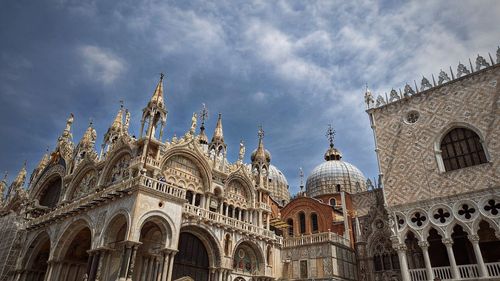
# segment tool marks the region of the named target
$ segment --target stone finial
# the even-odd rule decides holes
[[[488,62],[483,58],[485,57],[483,57],[478,54],[478,57],[476,59],[476,71],[481,69],[481,67],[488,67],[490,66]]]
[[[378,107],[386,104],[385,100],[384,99],[381,95],[378,95],[376,101],[376,107]]]
[[[424,90],[432,88],[432,86],[429,80],[425,77],[423,77],[421,81],[421,86],[420,91],[424,91]]]
[[[415,93],[415,92],[411,87],[409,84],[406,84],[404,88],[404,95],[405,97],[409,97],[410,95],[414,95]]]
[[[457,69],[457,77],[459,78],[464,75],[470,74],[470,72],[466,67],[465,65],[459,62]]]
[[[244,158],[245,152],[245,148],[243,139],[241,139],[240,142],[239,154],[238,159],[239,162],[242,162]]]
[[[368,88],[368,86],[366,86],[365,94],[364,99],[365,97],[365,102],[367,106],[368,110],[369,109],[374,106],[375,101],[374,100],[373,96],[371,92]]]
[[[438,77],[438,85],[442,85],[444,83],[451,81],[451,80],[448,75],[447,73],[442,70],[441,69]]]
[[[400,97],[396,90],[394,89],[393,88],[390,92],[390,97],[389,102],[392,102],[400,99]]]

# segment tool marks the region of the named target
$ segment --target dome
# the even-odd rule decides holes
[[[283,173],[273,165],[269,165],[269,173],[268,177],[269,181],[269,185],[271,189],[271,197],[280,204],[282,204],[284,200],[286,204],[290,199],[290,194],[288,189],[289,187],[288,183]]]
[[[340,191],[345,191],[351,193],[366,191],[366,179],[360,170],[353,165],[340,159],[338,160],[333,160],[327,161],[315,167],[307,179],[306,184],[306,194],[311,197],[315,197],[327,194],[337,193]]]
[[[270,152],[266,149],[264,149],[265,151],[265,157],[267,162],[270,162],[271,160],[271,156]],[[257,150],[258,149],[254,149],[251,154],[251,161],[254,162],[256,156]]]

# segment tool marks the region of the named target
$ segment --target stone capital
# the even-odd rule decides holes
[[[443,238],[442,241],[443,244],[447,246],[452,246],[454,242],[452,238]]]
[[[427,241],[418,241],[418,245],[423,249],[428,249],[428,248],[430,245],[431,244]]]
[[[475,234],[471,235],[468,235],[468,239],[473,243],[478,243],[480,239],[479,235]]]

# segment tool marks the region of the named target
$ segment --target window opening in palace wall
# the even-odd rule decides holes
[[[479,136],[471,130],[464,128],[455,128],[448,133],[443,139],[440,146],[444,166],[446,171],[451,171],[488,162]]]

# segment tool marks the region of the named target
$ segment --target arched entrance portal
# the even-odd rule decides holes
[[[58,274],[54,279],[60,281],[83,281],[88,271],[89,254],[88,253],[91,247],[91,232],[87,225],[82,222],[69,226],[69,229],[61,239],[62,240],[58,245],[56,257],[60,262],[59,269],[57,270]]]
[[[204,281],[208,280],[209,272],[209,262],[208,253],[202,241],[197,237],[190,233],[184,232],[180,234],[179,247],[178,246],[179,252],[175,255],[172,281],[183,277],[188,276],[192,278],[196,281]]]
[[[50,251],[50,239],[47,233],[43,232],[34,240],[29,248],[28,252],[25,259],[24,266],[25,270],[23,274],[25,280],[41,281],[44,280],[47,269],[47,262],[49,257]]]

